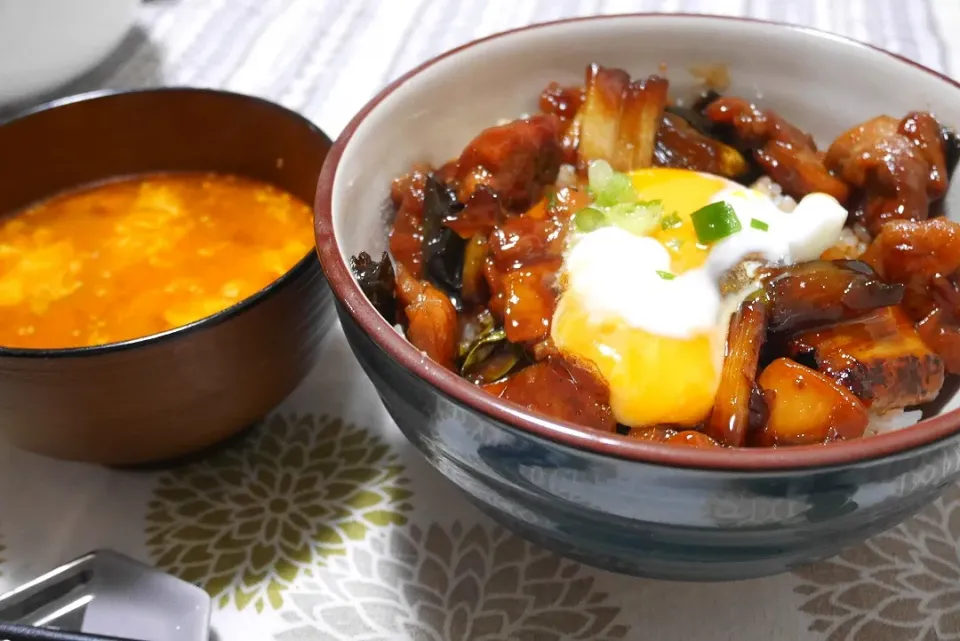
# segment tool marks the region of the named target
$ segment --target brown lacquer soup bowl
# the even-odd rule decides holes
[[[0,229],[25,208],[63,192],[142,175],[230,175],[267,184],[305,202],[306,243],[303,255],[288,256],[290,267],[264,287],[213,314],[159,333],[106,344],[53,349],[0,346],[0,435],[17,447],[58,458],[122,466],[163,461],[204,449],[255,423],[289,394],[317,362],[319,342],[334,318],[332,298],[312,248],[310,208],[319,174],[331,142],[321,131],[300,115],[262,99],[221,91],[172,88],[84,95],[45,105],[0,124],[0,145],[4,158],[0,190]],[[144,293],[135,286],[123,293],[131,307],[140,303]],[[0,307],[8,324],[14,307]],[[0,273],[6,284],[14,275]]]
[[[748,97],[811,134],[824,146],[842,131],[879,114],[931,111],[944,123],[960,123],[960,86],[944,76],[868,46],[812,30],[753,21],[699,16],[633,15],[578,19],[530,27],[484,39],[438,57],[392,83],[363,108],[334,145],[321,176],[316,204],[316,234],[321,263],[335,295],[342,326],[353,350],[398,426],[427,459],[490,516],[526,537],[571,558],[616,572],[673,580],[728,580],[769,575],[831,556],[904,520],[936,497],[960,472],[960,415],[953,378],[948,375],[936,403],[926,405],[919,424],[880,434],[816,444],[769,447],[682,447],[584,427],[504,400],[495,384],[484,390],[414,347],[369,301],[352,270],[351,258],[364,251],[375,259],[399,246],[387,242],[396,208],[389,206],[392,179],[408,172],[415,161],[441,168],[486,127],[538,111],[538,94],[550,83],[583,84],[585,66],[594,62],[628,71],[634,78],[666,72],[673,97],[699,95],[704,65],[715,65],[713,80],[730,77],[723,94]],[[957,217],[958,192],[953,188],[944,200],[948,217]],[[472,174],[470,179],[487,180],[489,175]]]

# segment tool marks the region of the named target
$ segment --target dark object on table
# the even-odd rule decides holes
[[[117,637],[70,632],[50,628],[46,628],[13,623],[0,622],[0,637],[6,641],[139,641]]]
[[[312,251],[274,283],[238,304],[203,320],[157,335],[103,346],[54,350],[0,349],[0,433],[18,447],[58,458],[113,464],[134,464],[174,458],[210,446],[256,422],[288,395],[317,362],[319,343],[333,318],[333,303],[315,256]],[[0,217],[66,189],[121,176],[166,171],[212,171],[251,177],[273,184],[308,203],[313,200],[317,178],[331,141],[304,117],[266,100],[218,91],[176,88],[87,95],[52,103],[0,125],[0,148],[5,158],[0,199]]]
[[[98,550],[65,564],[5,594],[0,597],[0,622],[0,638],[45,641],[104,641],[108,639],[142,639],[152,641],[206,641],[209,635],[210,597],[200,588],[112,551]]]

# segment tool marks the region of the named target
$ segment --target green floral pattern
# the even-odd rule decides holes
[[[344,554],[348,542],[364,539],[370,529],[405,523],[411,494],[401,466],[387,444],[365,430],[326,416],[274,415],[240,444],[201,461],[164,474],[159,478],[149,505],[147,531],[149,552],[157,567],[204,587],[221,609],[233,602],[240,611],[252,604],[259,613],[266,606],[281,608],[286,591],[300,575],[311,575],[313,566],[325,563],[328,557]]]
[[[499,527],[476,524],[468,527],[457,521],[448,528],[435,523],[424,530],[415,525],[392,529],[384,536],[372,536],[364,545],[352,546],[348,554],[335,560],[292,589],[283,615],[291,627],[276,636],[277,641],[392,641],[403,639],[422,641],[617,641],[628,637],[629,629],[622,621],[622,611],[610,594],[598,588],[596,580],[586,567],[552,554]]]

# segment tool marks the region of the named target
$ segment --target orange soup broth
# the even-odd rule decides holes
[[[187,173],[142,176],[94,186],[54,197],[11,217],[0,219],[0,346],[20,348],[66,348],[107,344],[155,334],[213,315],[258,292],[291,269],[312,250],[312,210],[307,204],[268,184],[230,175]]]

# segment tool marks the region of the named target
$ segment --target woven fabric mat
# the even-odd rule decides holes
[[[710,641],[755,639],[904,640],[960,639],[960,489],[954,488],[914,519],[833,560],[778,577],[726,585],[662,583],[612,575],[560,559],[508,533],[477,512],[406,443],[385,412],[336,327],[325,344],[325,365],[242,442],[202,462],[158,472],[123,472],[48,460],[0,447],[0,589],[8,589],[88,550],[109,546],[201,585],[214,597],[213,627],[219,639],[459,641],[593,639],[668,639]],[[143,4],[138,26],[106,63],[57,92],[64,95],[97,88],[184,85],[219,87],[268,97],[305,114],[334,137],[357,109],[384,84],[426,58],[477,37],[519,25],[567,16],[645,10],[740,14],[810,25],[873,43],[945,72],[960,72],[960,52],[951,39],[960,29],[960,7],[950,0],[591,0],[462,0],[154,0]]]

